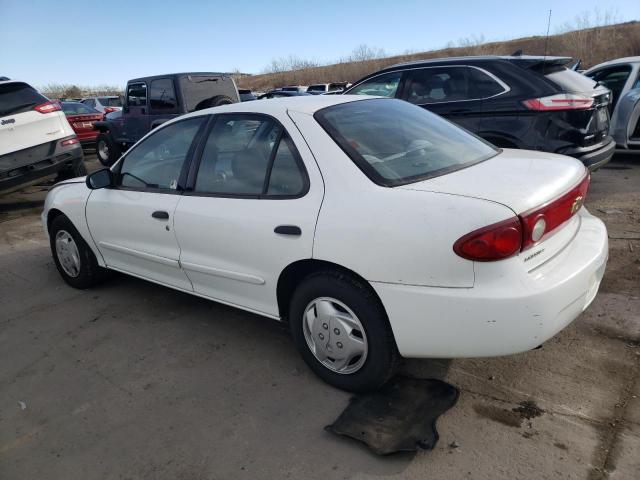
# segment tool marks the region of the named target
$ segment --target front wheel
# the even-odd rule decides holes
[[[341,389],[356,392],[375,390],[384,384],[394,373],[399,360],[399,356],[386,314],[379,300],[368,286],[356,278],[338,271],[326,271],[310,275],[297,287],[290,304],[289,321],[293,338],[305,361],[316,374],[328,383]]]
[[[96,140],[96,151],[97,157],[101,164],[106,167],[112,166],[115,162],[120,157],[121,153],[120,149],[109,133],[100,133]]]
[[[62,278],[71,286],[80,289],[86,289],[103,280],[108,276],[109,271],[99,266],[93,252],[68,218],[61,214],[53,220],[49,232],[51,249],[55,264]]]

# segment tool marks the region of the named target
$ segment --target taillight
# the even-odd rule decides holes
[[[568,221],[578,212],[584,203],[590,182],[590,177],[588,172],[583,179],[570,190],[553,201],[512,218],[474,231],[462,237],[456,241],[453,247],[455,253],[463,258],[476,261],[493,261],[507,258],[527,249],[541,241]]]
[[[544,111],[577,110],[590,109],[594,103],[594,99],[588,96],[577,94],[557,94],[555,95],[531,99],[523,101],[523,103],[529,110]]]
[[[73,138],[69,138],[62,140],[59,145],[63,147],[73,145],[80,143],[77,137],[71,137]]]
[[[543,239],[567,221],[580,210],[585,200],[589,185],[590,177],[587,173],[584,178],[573,188],[558,198],[542,206],[521,214],[520,217],[523,227],[523,241],[522,250],[526,250]]]
[[[476,230],[462,237],[456,241],[453,248],[456,254],[467,259],[477,261],[493,261],[503,259],[511,256],[520,251],[522,240],[522,226],[520,220],[516,217]]]
[[[105,113],[110,113],[115,111],[118,109],[111,107],[105,107],[104,110]]]
[[[36,106],[33,108],[40,113],[44,113],[43,114],[57,111],[61,111],[61,107],[59,103],[50,101]]]

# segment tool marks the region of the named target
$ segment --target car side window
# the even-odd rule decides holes
[[[268,184],[267,195],[276,196],[296,196],[303,192],[305,184],[305,178],[296,159],[294,146],[291,139],[285,135],[281,139],[277,147],[275,154]]]
[[[472,83],[469,76],[468,68],[464,67],[434,67],[415,70],[411,71],[408,78],[408,85],[406,91],[406,100],[414,104],[420,105],[473,99],[478,97],[475,96]]]
[[[306,181],[297,159],[297,151],[281,125],[269,117],[258,115],[242,114],[240,115],[220,115],[210,133],[204,148],[195,183],[195,192],[225,196],[290,196],[302,193]]]
[[[177,103],[175,91],[172,79],[168,78],[164,79],[153,80],[150,85],[149,99],[150,101],[150,108],[156,111],[161,110],[175,110],[177,107]]]
[[[145,83],[134,83],[128,85],[127,90],[127,105],[129,106],[138,107],[136,106],[144,107],[146,106],[147,98],[147,87]]]
[[[347,93],[357,95],[368,95],[390,97],[395,97],[402,77],[403,72],[392,72],[376,76],[363,82],[352,89]]]
[[[467,67],[465,69],[468,76],[471,87],[469,92],[473,98],[481,98],[483,99],[492,97],[504,92],[506,88],[502,85],[494,78],[485,72],[477,68]]]
[[[619,65],[617,66],[603,69],[588,75],[594,80],[605,86],[607,88],[612,91],[612,108],[614,108],[617,103],[627,81],[632,69],[630,65]]]
[[[162,189],[175,190],[178,185],[178,180],[185,160],[199,128],[205,120],[206,116],[199,116],[170,124],[159,129],[134,147],[124,158],[119,173],[119,186],[127,188],[142,189]]]

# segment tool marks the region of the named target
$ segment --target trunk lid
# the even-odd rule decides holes
[[[396,187],[411,190],[435,192],[470,197],[502,204],[512,211],[514,215],[523,216],[564,196],[584,180],[586,173],[585,167],[578,161],[572,158],[560,155],[522,150],[504,149],[501,153],[490,159],[475,165],[449,174],[419,182]],[[563,213],[567,218],[554,230],[532,246],[519,254],[529,269],[534,268],[552,257],[571,241],[579,225],[579,219],[572,210],[574,199],[570,199],[567,205],[566,200],[558,207],[569,211]],[[584,200],[582,197],[577,204],[578,208]]]

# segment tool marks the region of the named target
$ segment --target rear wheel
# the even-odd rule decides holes
[[[305,361],[315,373],[329,384],[345,390],[357,392],[375,390],[384,384],[394,373],[400,358],[385,312],[378,299],[368,286],[356,278],[338,271],[325,271],[310,275],[298,286],[291,300],[289,318],[292,336]]]
[[[99,266],[95,256],[90,248],[68,218],[61,214],[53,220],[49,232],[51,249],[55,264],[60,274],[66,283],[76,288],[86,289],[103,280],[108,276],[109,271]]]
[[[96,151],[97,157],[101,164],[109,168],[120,157],[121,153],[120,149],[109,133],[100,133],[96,140]]]

